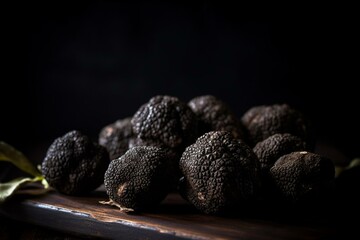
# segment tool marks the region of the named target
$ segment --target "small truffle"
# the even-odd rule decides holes
[[[79,195],[84,194],[96,189],[98,187],[103,183],[103,177],[110,161],[106,149],[96,143],[91,141],[89,137],[76,130],[74,130],[54,140],[54,141],[50,146],[42,163],[42,173],[49,184],[59,192],[70,195]]]
[[[169,192],[171,189],[175,180],[174,177],[172,165],[173,160],[171,158],[164,149],[153,146],[139,146],[130,149],[123,155],[119,158],[112,161],[111,162],[105,174],[104,180],[106,190],[111,202],[122,210],[127,211],[140,211],[152,209],[161,202]]]
[[[236,138],[244,139],[243,127],[240,120],[236,116],[230,107],[221,100],[212,95],[206,95],[200,96],[194,98],[188,102],[188,105],[196,115],[199,120],[199,135],[202,135],[207,132],[214,131],[228,131]]]
[[[209,214],[219,214],[228,213],[239,207],[242,208],[244,203],[255,198],[259,187],[258,170],[258,160],[251,148],[241,141],[233,137],[231,133],[224,131],[214,131],[203,134],[194,144],[187,147],[180,160],[180,168],[183,174],[181,194],[186,199],[202,212]]]
[[[311,202],[321,198],[331,191],[334,182],[335,170],[333,162],[329,159],[317,154],[304,151],[299,152],[294,152],[283,156],[278,159],[270,170],[270,174],[276,186],[283,196],[285,201],[296,203],[297,202]]]
[[[103,146],[108,150],[109,156],[111,160],[115,159],[121,156],[128,150],[129,146],[129,142],[133,141],[135,137],[132,130],[131,117],[118,120],[115,122],[104,127],[101,131],[99,135],[99,144]]]

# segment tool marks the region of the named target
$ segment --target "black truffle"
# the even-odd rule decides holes
[[[270,174],[276,186],[282,195],[284,200],[295,203],[298,202],[311,202],[322,198],[332,191],[334,182],[335,170],[333,162],[327,158],[317,154],[304,151],[299,152],[294,152],[283,156],[278,159],[270,170]]]
[[[259,179],[258,178],[258,160],[251,148],[241,141],[233,137],[231,133],[224,131],[214,131],[203,134],[194,144],[187,147],[180,160],[180,168],[184,176],[182,185],[181,194],[186,199],[202,212],[210,214],[219,214],[228,213],[239,207],[243,206],[243,203],[255,198],[258,190]]]
[[[129,143],[133,141],[134,138],[136,138],[132,130],[131,117],[120,119],[113,123],[106,126],[100,131],[99,138],[99,144],[105,147],[109,154],[110,159],[112,160],[117,158],[124,154],[129,148]]]
[[[164,149],[153,146],[139,146],[130,149],[118,159],[112,160],[106,172],[104,179],[106,191],[110,199],[111,204],[116,205],[122,210],[127,211],[137,211],[148,210],[153,208],[161,202],[169,192],[171,189],[175,180],[174,177],[172,165],[173,160],[171,158]]]
[[[179,152],[182,152],[184,148],[195,140],[197,135],[197,118],[190,108],[184,103],[177,98],[172,96],[165,96],[159,95],[150,99],[148,103],[142,105],[134,115],[131,121],[133,128],[133,130],[137,137],[141,139],[141,142],[146,144],[171,148]]]
[[[50,146],[42,163],[42,173],[49,184],[51,186],[62,193],[72,195],[78,195],[87,193],[99,187],[103,182],[103,177],[109,163],[109,158],[106,149],[96,143],[91,141],[89,137],[76,130],[74,130],[54,140],[54,141]]]
[[[188,102],[188,106],[189,106],[199,119],[199,135],[202,135],[207,132],[214,131],[228,131],[236,138],[244,139],[243,127],[240,120],[236,116],[230,107],[226,103],[212,95],[206,95],[200,96],[194,98]]]
[[[303,139],[307,144],[309,149],[313,149],[315,143],[313,130],[309,121],[301,112],[293,108],[286,104],[276,104],[272,105],[268,105],[256,106],[250,109],[242,116],[241,120],[243,124],[247,130],[247,133],[250,144],[254,146],[257,143],[277,133],[289,133],[293,135],[297,136]]]

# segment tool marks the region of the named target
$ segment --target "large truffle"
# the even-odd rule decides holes
[[[109,163],[109,158],[106,149],[96,143],[91,141],[89,137],[76,130],[69,132],[55,140],[50,146],[42,163],[42,173],[49,184],[51,186],[60,192],[71,195],[77,195],[87,193],[99,187],[103,182],[103,177]]]
[[[188,105],[196,115],[199,120],[199,135],[202,135],[207,132],[214,131],[229,131],[233,136],[237,138],[244,139],[243,127],[240,120],[236,116],[232,110],[226,103],[212,95],[205,95],[203,96],[199,96],[192,99],[188,102]]]
[[[174,176],[171,156],[168,155],[167,151],[161,148],[153,146],[139,146],[130,149],[118,159],[112,160],[106,172],[104,179],[106,191],[112,203],[120,207],[120,209],[128,211],[130,210],[138,211],[151,209],[160,203],[165,197],[171,189],[175,180]]]
[[[293,135],[297,136],[303,139],[311,150],[313,148],[315,140],[314,139],[314,134],[311,125],[309,121],[300,111],[293,108],[286,104],[275,104],[273,105],[266,105],[256,106],[251,108],[246,112],[242,116],[241,120],[247,131],[248,138],[251,144],[254,145],[259,142],[277,133],[289,133]]]
[[[223,131],[213,131],[204,134],[193,144],[187,147],[180,160],[180,168],[184,176],[182,184],[181,194],[200,211],[210,214],[215,214],[228,213],[239,207],[245,206],[247,201],[254,199],[257,193],[259,181],[258,176],[257,158],[253,152],[246,144],[235,138],[229,132]]]
[[[270,174],[277,188],[283,196],[285,201],[294,202],[310,202],[321,198],[326,195],[332,190],[334,181],[335,171],[333,162],[327,158],[317,154],[304,151],[299,152],[294,152],[283,156],[278,159],[270,170]]]
[[[131,117],[127,117],[129,118],[120,119],[113,123],[108,125],[101,129],[99,136],[99,144],[105,147],[109,154],[110,159],[112,160],[117,158],[124,154],[129,148],[129,143],[133,141],[134,138],[136,138],[132,130]]]
[[[197,135],[197,120],[195,115],[188,106],[177,98],[172,96],[166,96],[158,95],[150,99],[148,103],[142,105],[134,115],[131,121],[133,128],[133,130],[137,137],[140,138],[142,143],[146,142],[149,145],[159,146],[159,144],[165,147],[172,148],[182,152],[184,148],[195,140]]]

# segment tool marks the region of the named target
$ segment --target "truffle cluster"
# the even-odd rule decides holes
[[[286,104],[277,104],[265,106],[256,106],[245,112],[241,118],[237,117],[229,105],[212,95],[197,96],[186,103],[174,96],[158,95],[151,98],[136,111],[133,116],[121,119],[102,128],[99,134],[98,143],[90,141],[88,137],[77,131],[72,131],[57,139],[50,147],[42,164],[42,171],[51,186],[65,194],[82,194],[93,190],[103,183],[109,198],[108,204],[114,205],[125,211],[143,211],[155,208],[166,196],[169,192],[176,190],[185,199],[200,211],[209,214],[227,214],[236,210],[240,212],[255,202],[267,201],[271,198],[290,203],[315,200],[331,189],[334,178],[333,161],[313,152],[315,140],[311,125],[302,113]]]

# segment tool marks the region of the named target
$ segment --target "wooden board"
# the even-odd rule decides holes
[[[107,200],[105,192],[100,188],[89,197],[77,197],[67,196],[52,192],[37,197],[15,198],[0,207],[0,213],[14,219],[23,221],[46,227],[71,233],[79,234],[90,237],[98,237],[112,239],[327,239],[338,235],[338,229],[326,223],[320,223],[316,224],[312,221],[289,221],[285,219],[281,221],[267,218],[251,217],[229,217],[211,216],[200,213],[175,193],[169,195],[156,210],[150,213],[132,214],[121,213],[116,207],[99,204],[99,200]]]

